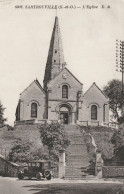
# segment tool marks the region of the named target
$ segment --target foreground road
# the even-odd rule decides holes
[[[16,178],[0,177],[0,194],[124,194],[124,186],[122,181],[119,182],[115,181],[107,181],[99,180],[101,181],[95,180],[83,180],[78,181],[72,180],[68,181],[66,180],[54,179],[50,181],[42,180],[43,181],[29,180],[22,180],[20,181]]]

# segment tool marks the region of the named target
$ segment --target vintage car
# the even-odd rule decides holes
[[[19,171],[18,173],[18,177],[20,180],[26,177],[30,178],[28,179],[36,178],[37,180],[41,180],[41,178],[47,178],[45,179],[50,180],[52,175],[50,169],[51,171],[51,162],[47,160],[40,160],[36,161],[32,161],[28,162],[28,163],[27,167],[24,167],[24,169]]]

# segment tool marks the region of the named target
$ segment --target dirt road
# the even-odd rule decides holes
[[[34,180],[21,180],[21,181],[16,178],[0,177],[0,194],[124,194],[124,188],[123,181],[109,181],[99,180],[101,181],[95,180],[78,180],[80,181],[74,180],[69,180],[71,181],[66,180],[54,179],[49,181],[45,180],[38,181]]]

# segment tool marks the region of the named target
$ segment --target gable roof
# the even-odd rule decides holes
[[[23,93],[34,83],[39,87],[41,91],[45,94],[45,92],[41,85],[37,79],[36,77],[36,81],[35,79],[26,89],[24,89],[22,93],[20,93],[21,96],[22,94]]]
[[[93,82],[93,83],[89,89],[85,92],[83,96],[85,96],[90,90],[93,86],[94,86],[103,94],[105,98],[107,98],[101,89],[97,86],[95,82]]]
[[[47,83],[49,83],[53,80],[60,75],[60,73],[61,73],[66,69],[75,79],[77,81],[82,85],[83,85],[71,72],[65,67],[66,68],[62,69],[63,70],[59,72],[59,74],[54,78]]]

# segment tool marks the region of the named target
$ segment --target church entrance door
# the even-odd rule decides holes
[[[60,119],[62,124],[68,124],[69,123],[68,114],[69,113],[60,113]]]
[[[68,104],[64,104],[64,103],[60,105],[59,108],[59,119],[61,124],[70,124],[71,122],[72,111],[71,108]]]

